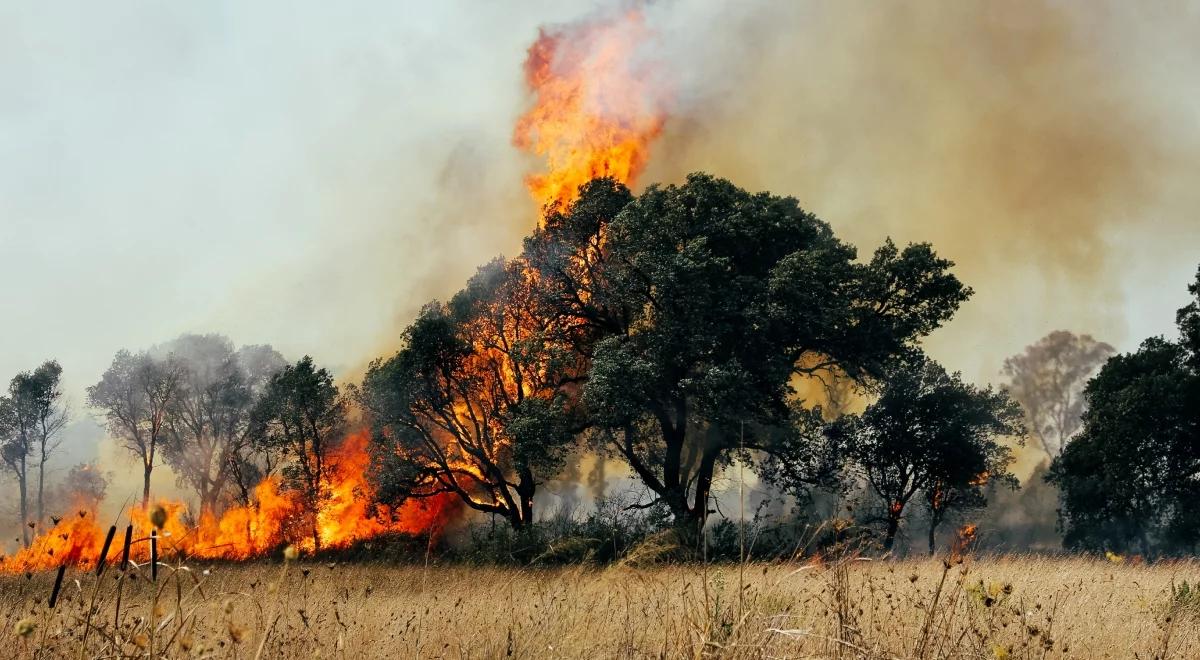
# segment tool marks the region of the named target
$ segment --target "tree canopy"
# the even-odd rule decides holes
[[[1005,392],[970,385],[921,354],[914,353],[897,360],[881,375],[879,396],[861,415],[845,415],[830,424],[827,431],[847,458],[852,472],[861,477],[883,505],[884,549],[891,550],[907,506],[916,495],[923,495],[929,515],[929,547],[933,553],[936,529],[950,510],[983,505],[983,487],[990,481],[1016,483],[1008,468],[1012,460],[1011,450],[999,441],[1007,437],[1021,439],[1024,435],[1021,409]]]
[[[581,189],[581,197],[564,212],[550,215],[544,227],[526,241],[526,258],[545,283],[544,295],[571,347],[589,362],[582,397],[592,428],[614,454],[625,460],[656,499],[668,506],[681,526],[703,524],[715,470],[739,447],[770,452],[797,434],[785,432],[792,422],[793,378],[834,369],[857,378],[881,371],[887,361],[942,324],[970,294],[927,243],[900,248],[888,241],[863,263],[854,248],[836,238],[831,228],[789,198],[744,191],[726,180],[694,173],[681,186],[653,186],[637,197],[610,180],[597,180]]]
[[[1188,289],[1194,299],[1176,314],[1181,339],[1173,341],[1158,337],[1145,340],[1136,352],[1111,357],[1085,390],[1087,406],[1082,429],[1053,463],[1049,479],[1063,491],[1064,544],[1071,549],[1135,551],[1147,554],[1194,552],[1200,542],[1200,513],[1195,504],[1200,496],[1200,348],[1195,330],[1200,326],[1200,273]]]

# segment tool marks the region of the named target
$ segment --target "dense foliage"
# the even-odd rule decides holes
[[[1181,338],[1174,342],[1157,336],[1144,341],[1137,351],[1112,357],[1088,385],[1085,394],[1088,406],[1081,431],[1053,464],[1050,478],[1063,492],[1064,545],[1074,549],[1132,551],[1147,555],[1192,553],[1200,543],[1200,430],[1200,296],[1200,272],[1189,290],[1194,300],[1176,315]]]
[[[593,180],[565,211],[552,211],[517,259],[487,267],[448,305],[433,302],[406,332],[404,347],[394,358],[374,364],[365,382],[363,399],[374,420],[378,439],[378,479],[386,492],[403,499],[453,491],[475,509],[506,515],[515,528],[529,520],[536,484],[552,476],[568,443],[581,434],[627,464],[652,497],[641,506],[664,505],[681,531],[694,531],[705,522],[714,475],[738,452],[797,455],[807,439],[797,431],[796,379],[835,372],[863,379],[884,374],[888,364],[949,318],[969,293],[927,244],[899,248],[888,241],[865,262],[823,222],[801,209],[794,199],[747,192],[724,180],[696,173],[680,186],[652,187],[636,197],[614,180]]]

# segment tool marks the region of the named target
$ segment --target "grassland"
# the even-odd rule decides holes
[[[761,564],[534,568],[509,568],[291,562],[163,568],[156,584],[109,570],[99,582],[92,573],[68,573],[55,610],[46,608],[54,574],[0,577],[0,609],[6,629],[5,657],[185,657],[358,658],[363,657],[558,658],[726,657],[731,658],[831,657],[845,658],[1200,658],[1200,597],[1190,590],[1200,576],[1200,565],[1189,562],[1146,566],[1092,559],[1010,556],[985,558],[874,561],[852,558],[819,562]]]

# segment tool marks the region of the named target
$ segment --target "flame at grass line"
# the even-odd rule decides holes
[[[293,542],[304,550],[313,551],[314,544],[304,505],[295,492],[283,490],[277,478],[269,476],[254,488],[254,504],[229,508],[219,516],[205,514],[195,526],[188,523],[188,507],[181,502],[158,501],[167,514],[161,533],[160,554],[168,557],[176,553],[203,559],[241,560],[265,556],[286,542]],[[400,533],[437,536],[462,507],[457,499],[449,495],[410,501],[393,511],[383,506],[371,507],[373,493],[365,475],[369,461],[367,432],[350,434],[331,456],[332,467],[325,484],[326,494],[316,515],[322,548],[340,548],[385,534]],[[96,518],[95,503],[86,503],[60,520],[49,531],[35,538],[30,546],[0,560],[0,571],[12,573],[51,569],[65,563],[92,568],[99,557],[106,529]],[[147,512],[137,508],[130,513],[136,539],[145,539],[153,528]],[[147,561],[150,547],[143,541],[134,544],[130,556],[136,561]],[[120,549],[116,543],[107,556],[110,563],[120,560]]]
[[[564,207],[576,198],[580,186],[597,177],[610,177],[632,186],[648,161],[651,145],[664,126],[669,92],[654,61],[645,57],[645,45],[655,37],[638,8],[621,13],[605,15],[539,32],[524,65],[526,81],[535,103],[518,121],[512,138],[515,145],[544,159],[546,169],[525,179],[531,194],[542,207]],[[314,547],[307,510],[296,493],[283,490],[277,477],[266,478],[254,488],[252,505],[228,508],[218,516],[207,512],[193,525],[186,504],[159,500],[167,515],[159,551],[169,557],[174,552],[202,559],[241,560],[264,556],[288,541],[308,551]],[[437,534],[465,505],[451,493],[409,502],[394,511],[371,505],[373,492],[366,480],[368,435],[364,432],[347,437],[336,453],[326,485],[326,496],[315,515],[322,549],[337,548],[389,533]],[[30,546],[0,560],[0,572],[14,573],[55,568],[65,563],[94,568],[108,527],[96,519],[97,502],[84,502],[35,539]],[[135,529],[131,558],[141,563],[149,558],[149,545],[144,541],[153,528],[147,512],[135,508],[130,517]],[[109,551],[108,562],[120,561],[119,542]]]
[[[578,187],[597,177],[611,177],[632,186],[649,158],[650,145],[661,132],[666,116],[665,108],[669,93],[653,61],[645,58],[643,45],[654,39],[641,11],[634,9],[627,12],[540,31],[538,40],[530,47],[525,65],[526,82],[534,97],[534,105],[517,122],[513,139],[515,146],[544,158],[546,171],[528,176],[525,182],[535,200],[543,206],[564,206],[576,198]]]

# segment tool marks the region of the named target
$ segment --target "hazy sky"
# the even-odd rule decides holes
[[[498,209],[525,205],[519,156],[508,145],[511,122],[522,107],[520,63],[540,21],[577,14],[555,2],[523,3],[521,12],[497,3],[371,3],[350,8],[341,3],[121,2],[0,5],[0,298],[6,321],[0,329],[0,374],[9,374],[53,355],[61,360],[76,404],[119,347],[142,348],[189,330],[226,332],[240,343],[272,343],[291,358],[307,352],[343,371],[370,357],[424,299],[443,292],[488,257],[513,249],[532,215],[494,213],[465,199],[493,189]]]
[[[535,216],[520,181],[531,162],[510,146],[511,127],[526,103],[519,66],[540,25],[577,19],[604,2],[126,2],[28,3],[0,0],[0,377],[56,356],[63,363],[73,407],[82,415],[84,388],[97,379],[117,349],[142,349],[187,331],[227,333],[238,344],[271,343],[292,360],[306,352],[345,376],[393,346],[400,330],[425,300],[451,294],[477,265],[500,253],[514,254]],[[663,37],[646,48],[679,83],[679,104],[652,159],[648,179],[673,181],[695,168],[730,177],[745,186],[794,195],[867,251],[890,233],[897,241],[928,240],[961,264],[960,272],[979,294],[931,343],[940,357],[978,379],[994,379],[1003,358],[1058,326],[1095,334],[1128,350],[1147,334],[1167,332],[1200,256],[1200,200],[1193,174],[1200,143],[1196,10],[1183,2],[1142,10],[1115,3],[1020,2],[905,11],[898,4],[659,2],[648,13]]]

